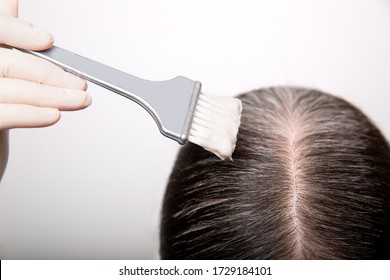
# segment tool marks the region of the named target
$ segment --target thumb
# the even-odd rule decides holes
[[[10,15],[5,14],[0,12],[0,44],[5,44],[9,46],[32,50],[41,50],[46,49],[51,47],[53,43],[53,39],[52,35],[45,30],[41,28],[28,23]]]
[[[16,17],[18,16],[18,0],[0,0],[0,12],[2,12],[13,16]]]

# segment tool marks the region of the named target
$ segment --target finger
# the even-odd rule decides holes
[[[39,127],[43,127],[52,125],[57,122],[60,118],[60,113],[58,109],[50,108],[45,108],[37,107],[29,105],[17,104],[0,104],[0,130],[14,128],[22,128]]]
[[[3,12],[10,15],[17,17],[18,15],[18,1],[16,0],[1,0],[0,3],[0,12]]]
[[[4,13],[0,13],[0,43],[19,48],[33,50],[41,50],[49,48],[53,45],[54,40],[51,34],[42,28],[31,24],[10,15]]]
[[[24,104],[42,107],[56,108],[62,110],[77,110],[85,108],[91,104],[92,100],[90,96],[85,91],[72,89],[68,89],[45,85],[23,80],[4,78],[0,78],[0,103],[17,104]]]
[[[86,90],[87,84],[84,80],[63,70],[59,67],[50,62],[40,58],[15,50],[3,48],[0,48],[0,78],[10,78],[26,80],[38,83],[72,89]]]

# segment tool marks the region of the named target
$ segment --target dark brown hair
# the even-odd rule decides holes
[[[223,161],[196,145],[188,144],[181,149],[169,180],[163,203],[160,238],[160,254],[163,259],[390,259],[390,150],[388,144],[380,132],[362,112],[344,100],[316,90],[280,87],[258,90],[239,96],[243,103],[242,123],[239,131],[237,144],[232,161]]]

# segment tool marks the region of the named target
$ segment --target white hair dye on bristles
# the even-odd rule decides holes
[[[198,145],[211,152],[222,159],[231,159],[236,145],[238,131],[240,124],[242,105],[241,101],[239,99],[230,97],[223,97],[208,95],[201,93],[198,100],[193,118],[189,135],[189,141]]]

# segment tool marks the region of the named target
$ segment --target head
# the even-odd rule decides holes
[[[162,259],[377,259],[390,257],[390,150],[388,144],[380,132],[362,112],[344,100],[319,91],[300,88],[280,88],[259,89],[239,96],[243,103],[242,119],[233,161],[223,161],[199,147],[190,143],[184,146],[179,153],[168,184],[163,202],[160,243],[160,251]]]

